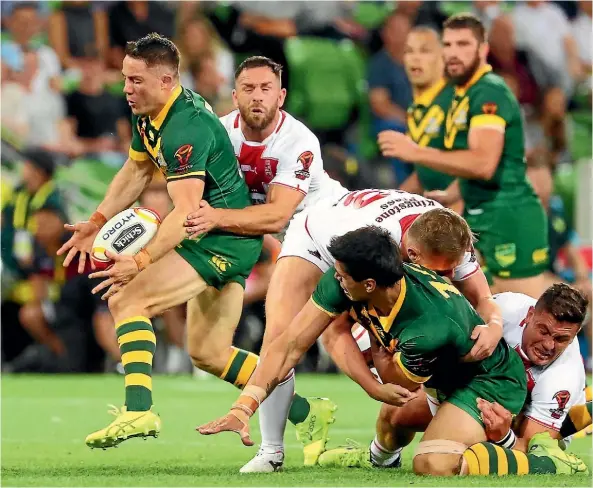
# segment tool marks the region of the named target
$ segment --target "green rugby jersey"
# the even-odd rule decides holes
[[[469,179],[459,178],[461,191],[466,207],[474,208],[490,204],[497,206],[515,205],[526,200],[533,200],[537,198],[526,176],[523,123],[519,105],[512,92],[501,77],[493,73],[491,66],[485,65],[474,74],[467,84],[461,87],[455,87],[454,97],[445,117],[445,126],[444,147],[449,150],[468,150],[468,136],[470,128],[482,126],[497,127],[504,131],[504,146],[498,167],[492,178],[488,180]]]
[[[148,116],[132,116],[132,140],[128,157],[137,161],[151,160],[164,175],[168,182],[189,178],[201,178],[205,183],[203,198],[213,207],[222,208],[243,208],[250,205],[249,191],[242,175],[226,130],[205,100],[198,94],[190,90],[178,86],[158,116],[152,119]]]
[[[439,149],[444,148],[444,123],[446,113],[453,99],[454,89],[445,79],[441,79],[419,96],[415,96],[413,103],[407,110],[407,135],[419,145]],[[424,190],[445,190],[455,178],[451,176],[417,164],[414,169]]]

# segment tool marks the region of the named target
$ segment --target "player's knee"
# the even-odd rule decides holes
[[[21,307],[19,311],[19,320],[22,326],[27,329],[31,327],[36,322],[37,322],[43,318],[43,314],[41,308],[35,304],[30,303]]]
[[[194,366],[199,369],[216,375],[220,373],[220,355],[218,350],[210,344],[204,343],[203,342],[198,344],[188,344],[188,352]]]
[[[424,454],[416,455],[413,460],[413,469],[415,474],[437,476],[451,476],[459,474],[459,471],[461,456],[457,456],[437,454]]]
[[[108,306],[109,310],[114,318],[119,317],[122,311],[124,303],[126,302],[126,297],[125,288],[114,295],[110,296],[108,300]]]

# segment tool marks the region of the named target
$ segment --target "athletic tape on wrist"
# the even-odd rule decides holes
[[[495,442],[494,443],[500,446],[508,449],[512,449],[515,445],[517,441],[517,439],[515,434],[511,428],[506,435],[500,440]]]
[[[139,271],[141,271],[146,268],[146,267],[152,263],[152,260],[150,255],[146,249],[141,249],[133,258],[137,265]]]
[[[96,210],[91,216],[88,221],[91,222],[97,226],[100,230],[107,222],[107,218],[100,212]]]

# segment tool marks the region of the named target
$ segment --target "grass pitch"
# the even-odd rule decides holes
[[[154,378],[155,409],[162,417],[163,429],[159,439],[130,439],[114,450],[90,450],[83,442],[87,434],[108,424],[113,417],[107,414],[107,403],[123,405],[123,378],[115,376],[2,376],[2,486],[327,486],[506,486],[591,486],[591,478],[586,476],[561,476],[549,475],[496,478],[432,478],[415,476],[411,471],[412,446],[404,450],[404,466],[397,470],[303,468],[302,454],[291,425],[286,426],[287,455],[284,472],[267,475],[239,475],[238,469],[255,454],[257,448],[243,448],[238,436],[229,433],[205,438],[194,430],[196,426],[224,414],[238,395],[236,389],[214,378],[200,379],[158,376]],[[379,405],[367,397],[359,387],[345,377],[324,375],[301,375],[296,378],[299,394],[331,397],[339,406],[328,446],[335,447],[350,438],[365,444],[372,439]],[[591,468],[591,437],[573,441],[570,449],[581,456]],[[253,421],[254,441],[259,439],[257,427]]]

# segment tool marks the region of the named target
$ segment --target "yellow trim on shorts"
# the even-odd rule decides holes
[[[501,117],[497,115],[489,114],[483,114],[472,117],[470,123],[470,128],[475,127],[489,127],[505,129],[506,125],[506,121]]]
[[[423,377],[416,375],[408,370],[403,364],[401,357],[401,351],[399,351],[394,354],[394,360],[400,367],[405,376],[410,380],[416,383],[420,384],[424,383],[430,379],[432,375],[427,377]]]
[[[131,363],[144,363],[152,365],[153,355],[150,351],[139,350],[137,351],[133,351],[125,353],[121,356],[121,360],[123,367]]]
[[[505,451],[499,446],[495,444],[492,444],[497,454],[498,468],[498,475],[504,475],[508,474],[508,462]]]
[[[525,453],[516,450],[512,450],[515,456],[517,463],[517,475],[524,475],[529,474],[529,464],[528,459]]]
[[[129,151],[129,158],[130,158],[136,161],[145,161],[149,159],[148,153],[143,151],[142,152],[134,150],[130,146]]]
[[[125,375],[125,387],[134,386],[141,386],[146,388],[152,391],[152,377],[148,375],[140,373],[133,373]]]
[[[258,356],[250,352],[242,365],[235,381],[234,385],[242,388],[247,384],[251,376],[256,369],[258,360]]]
[[[131,342],[140,341],[147,341],[151,342],[156,345],[156,339],[155,335],[152,331],[146,330],[138,330],[136,331],[130,332],[123,335],[118,338],[118,343],[120,346]]]
[[[220,378],[224,380],[232,364],[240,349],[233,347],[233,351],[229,360],[225,366],[222,373],[221,372]]]
[[[144,316],[134,316],[120,322],[115,325],[116,330],[120,328],[120,327],[129,323],[136,322],[143,322],[152,325],[150,319]]]
[[[179,175],[167,176],[167,180],[174,180],[184,178],[194,177],[205,176],[206,172],[203,170],[199,170],[201,171],[198,171],[186,173]]]
[[[338,313],[333,313],[327,310],[316,302],[313,297],[311,297],[310,302],[317,308],[331,317],[335,317],[339,315]]]

